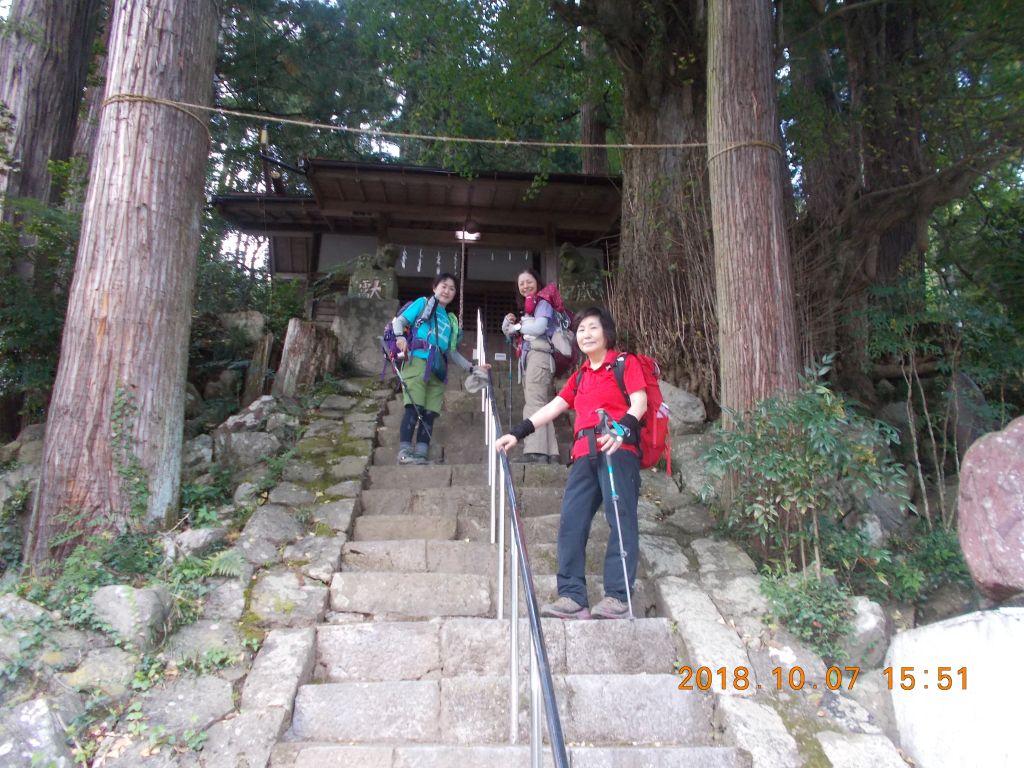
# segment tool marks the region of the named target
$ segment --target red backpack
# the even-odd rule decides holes
[[[551,305],[554,311],[553,321],[549,323],[546,334],[551,344],[551,352],[554,360],[556,376],[563,376],[576,366],[579,354],[574,335],[571,330],[571,318],[565,306],[556,283],[549,283],[538,292],[525,298],[524,305],[524,313],[533,316],[537,301],[543,299]],[[517,347],[517,356],[521,350]],[[518,343],[521,347],[521,336]]]
[[[640,355],[633,355],[640,364],[643,375],[647,397],[647,410],[640,422],[639,448],[641,469],[655,467],[663,457],[666,461],[666,474],[671,475],[671,453],[669,424],[670,410],[664,400],[659,383],[660,370],[656,361],[651,357]],[[624,381],[624,370],[627,353],[620,353],[616,358],[612,368],[619,387],[628,406],[630,402]],[[576,374],[575,388],[579,387],[579,373]]]

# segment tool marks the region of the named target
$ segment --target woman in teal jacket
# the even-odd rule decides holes
[[[403,396],[405,409],[400,428],[399,464],[426,464],[434,421],[441,411],[447,375],[447,364],[449,360],[468,372],[474,367],[457,350],[461,335],[457,317],[446,309],[456,295],[456,282],[452,274],[442,273],[433,282],[434,297],[423,297],[412,302],[391,322],[399,351],[404,354],[405,362],[400,373],[405,383]],[[407,341],[405,334],[407,329],[413,329],[411,341]]]

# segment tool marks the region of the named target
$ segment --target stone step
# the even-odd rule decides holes
[[[345,613],[371,614],[381,618],[432,618],[440,616],[489,616],[492,611],[492,591],[490,577],[473,574],[366,572],[339,572],[334,575],[330,588],[330,604],[332,610]]]
[[[294,739],[354,743],[396,742],[400,743],[497,744],[508,739],[508,676],[447,677],[435,680],[332,683],[301,686],[295,700],[291,734]],[[712,725],[713,696],[707,692],[678,690],[678,677],[671,674],[640,674],[636,675],[560,675],[554,677],[556,699],[559,703],[563,732],[568,744],[607,745],[625,744],[711,746],[714,732]],[[526,699],[520,694],[520,721],[522,736],[526,728]]]
[[[396,466],[393,455],[390,463],[369,467],[367,487],[372,489],[387,488],[402,488],[417,489],[456,486],[470,486],[487,488],[487,466],[483,462],[464,465],[449,464],[428,466]],[[564,487],[568,477],[568,468],[562,465],[511,464],[512,479],[518,490],[528,487]]]
[[[457,518],[449,515],[372,515],[356,517],[353,527],[352,541],[419,539],[435,539],[450,540],[456,538],[457,528]]]
[[[278,744],[271,755],[270,768],[451,768],[527,768],[531,765],[529,745],[458,746],[429,744],[417,745],[342,745],[300,742]],[[751,768],[750,754],[734,747],[596,747],[572,746],[567,749],[570,763],[575,768],[680,768],[685,765],[694,768]],[[546,745],[542,752],[542,765],[546,768],[555,765],[550,750]]]
[[[635,618],[657,617],[658,613],[657,606],[657,596],[652,584],[644,579],[638,578],[635,583],[631,594]],[[539,605],[555,601],[558,597],[557,576],[540,574],[535,573],[533,579]],[[587,576],[587,593],[590,607],[596,605],[604,596],[602,575]],[[509,611],[509,586],[506,582],[504,590],[504,611]],[[526,614],[526,603],[521,587],[519,600],[521,616]]]
[[[410,572],[462,573],[488,574],[495,568],[496,546],[485,542],[472,542],[429,539],[411,539],[407,540],[381,540],[350,542],[342,548],[342,571],[349,572],[377,571]]]
[[[449,446],[457,442],[463,441],[474,435],[478,436],[482,446],[483,442],[483,429],[482,424],[467,424],[461,419],[448,419],[443,415],[437,419],[431,433],[431,438],[434,443],[441,445]],[[387,423],[377,428],[376,433],[379,446],[397,446],[399,442],[399,419],[393,423]],[[559,443],[568,443],[572,438],[572,430],[569,424],[560,425],[556,429],[556,437]]]
[[[491,501],[491,494],[488,486],[453,486],[445,488],[373,488],[362,491],[360,508],[363,515],[397,514],[434,515],[455,515],[473,509],[488,515]],[[520,514],[523,518],[560,514],[563,489],[558,487],[527,487],[517,488],[517,498]]]
[[[377,682],[391,680],[418,680],[468,676],[500,676],[509,673],[509,620],[455,618],[413,622],[371,622],[317,627],[317,663],[313,679],[318,682]],[[609,622],[542,619],[542,628],[552,674],[671,674],[682,655],[669,620],[659,618]],[[528,662],[530,637],[528,621],[519,620],[520,667],[524,676]]]

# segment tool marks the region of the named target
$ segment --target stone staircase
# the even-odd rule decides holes
[[[487,485],[480,399],[452,388],[435,430],[431,466],[395,467],[400,400],[389,401],[337,571],[331,580],[328,612],[315,630],[281,630],[308,633],[295,641],[313,644],[312,667],[298,677],[290,727],[273,750],[271,765],[280,768],[331,768],[343,766],[528,766],[528,623],[520,618],[519,732],[516,745],[509,744],[509,619],[495,619],[497,599],[496,546],[490,543],[490,491]],[[566,622],[544,619],[543,628],[564,732],[573,767],[750,766],[747,751],[717,744],[714,723],[715,696],[702,691],[679,691],[673,664],[687,662],[683,647],[670,619],[655,617],[655,599],[642,567],[634,601],[639,618],[634,622]],[[550,465],[512,465],[540,602],[556,597],[554,544],[566,467]],[[608,527],[597,515],[588,552],[588,581],[594,602],[601,597],[600,573]],[[568,450],[568,424],[559,426],[560,440]],[[543,750],[545,766],[553,763],[546,743]],[[273,647],[264,660],[273,669]]]

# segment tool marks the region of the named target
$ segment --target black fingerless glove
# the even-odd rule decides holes
[[[624,441],[634,444],[639,442],[640,423],[638,419],[630,413],[626,413],[623,417],[619,419],[619,424],[629,430],[629,437]]]
[[[511,429],[509,433],[517,438],[517,441],[521,441],[535,432],[535,426],[530,419],[524,419],[524,420]]]

